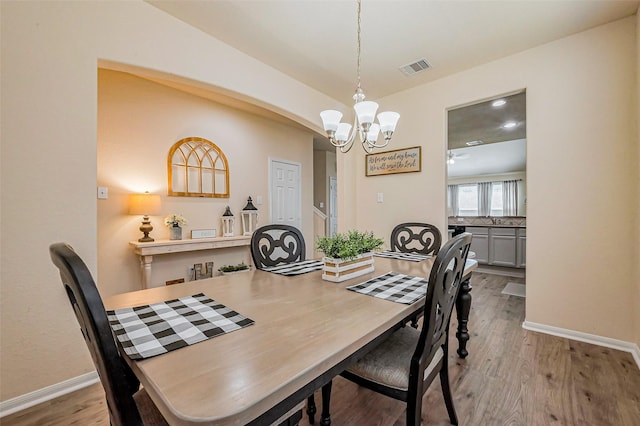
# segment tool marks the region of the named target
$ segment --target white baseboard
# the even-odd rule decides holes
[[[0,418],[17,412],[64,395],[89,386],[99,381],[97,371],[93,371],[82,375],[23,395],[0,402]]]
[[[524,329],[565,338],[605,347],[631,353],[639,369],[640,369],[640,347],[634,343],[605,337],[566,329],[525,321],[521,324]]]

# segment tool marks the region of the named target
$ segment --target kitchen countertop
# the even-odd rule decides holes
[[[490,227],[497,228],[526,228],[526,225],[506,224],[470,224],[458,223],[454,224],[450,223],[447,225],[450,227],[460,226],[469,227],[483,227],[492,228]]]

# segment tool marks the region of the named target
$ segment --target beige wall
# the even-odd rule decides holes
[[[635,36],[636,18],[632,17],[550,43],[380,100],[384,108],[398,111],[401,116],[392,144],[393,149],[421,144],[423,156],[422,173],[365,178],[362,153],[352,157],[343,167],[355,169],[355,195],[351,205],[357,212],[357,226],[361,229],[371,229],[386,239],[395,223],[412,219],[426,220],[443,229],[446,223],[445,197],[446,109],[523,89],[527,89],[527,179],[528,187],[526,320],[533,322],[628,341],[638,339],[631,316],[637,311],[633,297],[639,263],[628,254],[636,253],[638,241],[627,234],[637,235],[637,215],[634,209],[637,194],[638,142],[635,123],[637,118],[636,87],[637,70]],[[376,192],[384,192],[384,203],[376,203]]]
[[[1,132],[0,281],[0,400],[5,400],[94,370],[46,249],[54,241],[67,240],[80,252],[96,276],[98,260],[97,187],[97,67],[99,60],[108,60],[181,76],[265,106],[320,132],[318,112],[337,102],[139,1],[122,2],[0,2],[2,65],[0,80],[2,120]],[[445,182],[445,109],[523,88],[527,88],[529,215],[527,320],[627,340],[633,340],[633,287],[632,277],[636,277],[636,301],[640,301],[637,262],[627,255],[634,252],[637,239],[620,237],[620,230],[631,229],[639,237],[635,206],[640,196],[637,181],[628,181],[638,168],[638,139],[633,122],[638,119],[635,84],[637,72],[634,17],[551,43],[381,100],[381,105],[403,114],[392,147],[423,146],[423,172],[399,176],[364,178],[364,155],[355,150],[338,158],[340,231],[356,226],[373,230],[386,237],[394,223],[419,217],[444,227],[446,223]],[[385,203],[375,203],[375,192],[385,192]],[[640,338],[640,320],[636,321],[635,340]]]
[[[337,102],[140,1],[112,2],[4,2],[0,4],[2,63],[0,82],[2,118],[1,194],[0,337],[0,400],[6,400],[92,371],[93,367],[55,269],[49,259],[48,246],[55,241],[68,241],[80,253],[97,279],[98,240],[96,186],[97,182],[97,69],[100,59],[161,71],[173,76],[181,76],[270,108],[317,131],[321,130],[318,112]],[[135,234],[134,219],[125,219],[127,230],[121,235],[123,245]],[[249,195],[239,188],[238,197]],[[311,217],[302,220],[311,224]]]
[[[98,200],[98,286],[103,296],[141,289],[138,259],[126,242],[137,240],[141,235],[139,229],[141,218],[127,215],[128,194],[147,191],[162,195],[160,215],[151,218],[154,229],[150,235],[156,239],[169,239],[169,233],[162,220],[170,213],[181,213],[188,221],[182,236],[188,238],[192,229],[216,228],[221,236],[220,217],[228,204],[236,217],[234,234],[241,235],[241,211],[250,195],[256,203],[259,195],[265,202],[259,206],[259,225],[269,224],[269,157],[301,163],[302,187],[310,188],[313,180],[312,149],[313,134],[192,95],[122,72],[98,70],[98,185],[109,187],[108,200]],[[191,136],[203,137],[215,143],[225,155],[229,163],[230,177],[230,198],[167,197],[167,154],[172,145],[179,140]],[[194,263],[215,262],[215,267],[249,261],[249,247],[163,256],[154,256],[151,286],[159,286],[172,279],[189,277],[189,269]],[[307,242],[313,239],[311,191],[302,190],[303,211],[302,230]],[[313,253],[310,246],[308,256]]]

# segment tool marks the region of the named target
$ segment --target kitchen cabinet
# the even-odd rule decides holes
[[[517,236],[517,267],[524,268],[526,267],[526,228],[518,229],[516,234]]]
[[[466,227],[466,232],[470,232],[473,236],[471,245],[469,250],[472,251],[476,254],[475,260],[482,264],[487,264],[489,261],[489,228],[485,227]]]
[[[492,265],[499,266],[516,267],[516,253],[517,245],[515,228],[490,228],[489,235],[489,264]]]
[[[526,228],[501,227],[467,226],[466,231],[472,233],[473,237],[470,250],[476,253],[476,260],[481,264],[499,266],[524,268],[526,264]]]

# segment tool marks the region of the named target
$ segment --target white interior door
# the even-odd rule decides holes
[[[270,201],[271,223],[277,223],[291,225],[301,230],[301,165],[296,163],[270,159]]]
[[[329,225],[328,236],[334,236],[337,232],[337,177],[333,176],[329,176]]]

